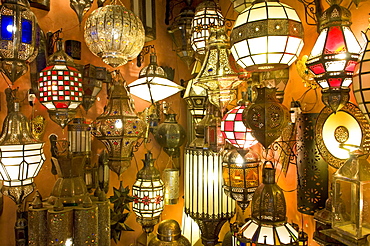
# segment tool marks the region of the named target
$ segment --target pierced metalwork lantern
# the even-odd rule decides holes
[[[259,77],[259,82],[258,84],[263,87],[267,87],[272,88],[270,87],[276,88],[276,96],[280,103],[283,103],[285,90],[287,84],[289,80],[289,68],[285,68],[285,69],[276,70],[257,73]]]
[[[191,34],[191,29],[192,21],[194,17],[194,9],[190,7],[186,7],[181,10],[180,14],[176,17],[171,25],[167,30],[171,37],[173,42],[175,45],[177,54],[186,64],[189,68],[195,59],[194,56],[194,51],[190,43],[192,32]]]
[[[83,92],[84,92],[82,105],[85,110],[88,111],[93,105],[96,99],[98,94],[101,90],[102,89],[103,81],[107,81],[108,79],[108,73],[106,69],[107,68],[100,67],[96,67],[91,64],[87,64],[89,65],[85,65],[83,75],[83,83],[82,81]]]
[[[361,47],[350,28],[351,22],[350,18],[351,14],[348,9],[337,4],[338,1],[331,1],[332,5],[324,12],[320,20],[320,33],[308,59],[306,64],[313,74],[316,82],[322,89],[322,102],[336,112],[348,102],[349,98],[349,87],[352,82],[352,78],[359,55]]]
[[[160,177],[160,172],[154,167],[154,163],[155,159],[152,159],[152,155],[149,150],[145,155],[145,159],[143,160],[144,166],[137,174],[137,178],[134,184],[132,189],[132,193],[134,198],[133,206],[133,210],[137,216],[137,220],[142,226],[143,230],[147,233],[149,233],[153,231],[155,225],[159,222],[160,216],[164,208],[164,184]]]
[[[136,115],[133,106],[132,99],[126,88],[125,81],[120,72],[117,69],[113,74],[112,82],[113,84],[109,94],[108,101],[104,111],[92,124],[92,134],[99,140],[103,142],[109,153],[109,168],[119,176],[129,167],[132,157],[132,149],[137,140],[138,140],[145,131],[146,124]]]
[[[245,9],[251,5],[255,0],[231,0],[231,1],[233,4],[234,10],[239,13],[240,13]]]
[[[130,60],[136,58],[141,51],[144,45],[145,35],[145,31],[141,20],[132,11],[121,5],[107,5],[93,11],[86,21],[84,29],[84,35],[85,41],[90,51],[95,55],[102,58],[104,62],[113,67],[117,67],[125,64]]]
[[[239,233],[238,237],[240,241],[250,243],[257,246],[268,245],[296,245],[298,238],[298,233],[291,224],[286,222],[286,203],[283,191],[275,182],[275,169],[271,162],[272,167],[268,167],[268,162],[265,161],[262,172],[262,182],[257,189],[254,194],[252,202],[252,207],[251,218],[247,223],[243,225]]]
[[[1,60],[0,64],[2,72],[7,76],[12,83],[27,72],[27,63],[31,62],[37,55],[40,38],[41,33],[37,23],[37,19],[30,9],[29,1],[25,0],[4,0],[0,9],[0,42],[1,40],[0,55]]]
[[[210,28],[216,27],[220,27],[224,26],[224,18],[222,15],[221,10],[216,2],[212,0],[205,0],[198,5],[195,10],[195,14],[192,22],[191,31],[191,44],[195,52],[200,55],[204,55],[206,53],[206,49],[210,35]]]
[[[70,7],[74,10],[78,17],[79,23],[83,22],[82,21],[83,16],[89,11],[93,2],[93,0],[70,0]]]
[[[258,172],[260,161],[259,155],[249,149],[233,149],[231,150],[225,150],[223,158],[222,168],[223,178],[223,184],[224,191],[228,196],[235,200],[240,207],[243,211],[247,208],[252,198],[255,191],[259,185],[259,170]]]
[[[241,12],[237,18],[231,34],[231,52],[237,63],[248,71],[262,71],[282,69],[290,66],[298,57],[303,47],[303,27],[299,17],[294,8],[287,5],[276,0],[255,0],[252,5]]]
[[[75,66],[73,59],[62,50],[62,44],[61,40],[58,40],[57,47],[57,51],[48,58],[48,66],[40,72],[39,85],[39,101],[48,109],[49,117],[63,128],[73,119],[76,114],[76,109],[81,103],[83,98],[82,79],[82,75]]]

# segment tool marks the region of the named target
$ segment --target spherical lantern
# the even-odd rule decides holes
[[[137,178],[134,184],[132,189],[132,193],[134,198],[133,206],[133,210],[137,217],[137,221],[141,224],[144,231],[148,233],[152,232],[154,227],[159,221],[160,216],[164,208],[164,184],[160,177],[160,172],[154,166],[154,159],[152,159],[152,155],[150,151],[145,154],[145,159],[143,160],[144,166],[137,174]]]
[[[57,44],[57,52],[50,56],[48,62],[48,66],[40,72],[39,85],[39,101],[48,109],[49,117],[63,128],[73,119],[76,113],[76,109],[82,102],[83,97],[82,76],[75,66],[73,59],[62,50],[62,42],[59,40]]]
[[[231,34],[231,52],[237,63],[242,67],[249,71],[261,71],[282,69],[288,67],[296,60],[300,53],[303,46],[303,27],[299,17],[293,8],[276,0],[256,0],[252,5],[241,12],[237,18]]]
[[[86,21],[84,29],[84,37],[87,45],[91,52],[97,56],[102,58],[103,61],[113,67],[117,67],[125,64],[130,60],[136,58],[144,46],[145,37],[145,33],[143,25],[141,21],[133,12],[121,5],[107,5],[94,10]]]
[[[207,0],[200,3],[196,8],[194,17],[192,22],[191,33],[192,33],[191,40],[191,44],[196,53],[200,55],[205,55],[206,49],[210,35],[210,28],[224,26],[224,18],[218,5],[215,1],[211,0]]]
[[[336,1],[332,1],[333,4],[324,12],[320,20],[320,33],[308,59],[306,63],[307,67],[313,72],[315,81],[319,84],[322,89],[322,99],[325,105],[329,107],[335,112],[345,105],[349,98],[349,87],[352,82],[352,78],[361,48],[355,36],[350,28],[351,23],[350,19],[351,15],[350,11],[344,7],[337,5]]]
[[[1,28],[0,42],[1,40],[0,55],[1,60],[0,64],[2,72],[14,83],[19,77],[26,73],[27,69],[27,63],[31,62],[37,55],[40,37],[40,31],[38,26],[36,17],[30,9],[29,1],[25,0],[4,0],[0,9],[0,22]]]
[[[221,130],[222,134],[226,141],[233,145],[237,148],[244,149],[249,148],[258,142],[253,135],[251,129],[246,128],[242,120],[243,111],[244,111],[246,107],[245,105],[241,105],[234,108],[225,114],[221,122]]]

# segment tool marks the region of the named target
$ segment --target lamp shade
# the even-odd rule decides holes
[[[85,42],[91,52],[95,55],[102,58],[103,61],[113,67],[117,67],[125,64],[130,60],[136,58],[144,46],[145,32],[142,22],[132,11],[121,5],[107,5],[93,11],[85,22],[84,33]]]
[[[255,0],[251,6],[243,10],[237,18],[231,34],[231,52],[237,63],[248,71],[261,71],[281,69],[288,67],[296,60],[300,53],[303,46],[303,27],[299,17],[293,8],[276,0]]]

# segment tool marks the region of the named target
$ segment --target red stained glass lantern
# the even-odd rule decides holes
[[[76,113],[76,109],[81,103],[83,98],[82,85],[82,75],[74,66],[73,59],[63,51],[61,41],[58,41],[58,51],[51,55],[49,59],[48,66],[40,72],[39,85],[39,100],[48,110],[50,118],[63,128],[73,119]]]
[[[333,4],[323,14],[321,18],[320,34],[316,42],[306,63],[307,67],[313,72],[315,80],[321,87],[323,96],[322,99],[325,105],[329,107],[334,111],[338,111],[349,99],[349,86],[351,85],[353,73],[358,60],[361,47],[350,28],[351,21],[350,20],[351,14],[349,10],[337,4],[333,0]]]

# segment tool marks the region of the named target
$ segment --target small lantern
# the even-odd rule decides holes
[[[163,170],[163,180],[165,187],[165,194],[164,199],[165,205],[173,205],[178,203],[179,196],[180,190],[180,173],[179,169],[173,168],[167,168]]]
[[[289,67],[298,57],[303,47],[303,27],[299,17],[294,8],[287,5],[276,0],[255,0],[252,5],[241,12],[237,18],[231,34],[231,52],[237,63],[248,71],[254,71],[258,72],[281,69]]]
[[[143,160],[144,166],[137,174],[137,178],[134,184],[132,189],[132,193],[134,198],[133,206],[133,210],[137,216],[137,220],[142,226],[143,230],[147,233],[152,232],[154,227],[159,221],[160,216],[164,208],[164,184],[160,177],[160,173],[154,166],[154,159],[152,159],[152,155],[150,151],[145,154],[145,159]]]
[[[57,52],[50,56],[48,62],[48,66],[40,72],[39,85],[39,101],[48,109],[49,117],[63,128],[73,119],[76,113],[76,108],[81,104],[83,96],[82,81],[82,76],[73,63],[73,59],[62,50],[62,44],[61,40],[58,40],[57,47]]]
[[[361,47],[350,28],[351,23],[350,19],[351,15],[350,11],[344,7],[338,5],[336,1],[331,1],[332,5],[324,12],[320,20],[320,33],[308,59],[306,63],[307,67],[313,72],[315,81],[319,84],[322,89],[322,100],[325,105],[331,108],[335,112],[345,105],[349,98],[349,87],[352,82],[352,78],[359,55]]]
[[[89,11],[93,2],[93,0],[70,0],[70,7],[74,10],[78,17],[79,23],[83,22],[82,21],[83,16]]]

